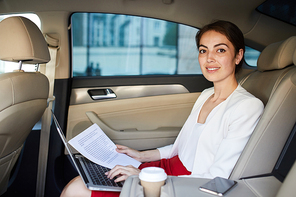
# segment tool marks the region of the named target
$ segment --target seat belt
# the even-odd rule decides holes
[[[51,37],[47,34],[44,35],[46,41],[48,44],[49,51],[51,59],[46,65],[40,68],[40,72],[46,75],[49,81],[49,93],[47,103],[48,105],[42,117],[42,123],[40,137],[39,153],[38,162],[37,180],[36,189],[36,197],[44,197],[47,166],[48,155],[49,145],[50,134],[51,118],[51,112],[55,98],[53,94],[55,77],[55,68],[57,67],[58,63],[57,57],[59,48],[59,40]]]

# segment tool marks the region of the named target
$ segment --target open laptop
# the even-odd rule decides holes
[[[61,128],[53,112],[52,113],[54,122],[56,126],[58,132],[65,146],[74,165],[76,169],[81,177],[87,188],[91,190],[112,191],[120,191],[122,190],[123,182],[121,182],[115,183],[114,180],[109,179],[105,174],[105,172],[109,171],[110,169],[103,166],[97,164],[89,160],[80,154],[73,154]]]

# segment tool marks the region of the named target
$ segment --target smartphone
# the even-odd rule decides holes
[[[237,182],[232,180],[226,179],[221,177],[217,177],[213,179],[201,186],[200,187],[199,189],[204,192],[205,192],[219,196],[223,196],[224,195],[237,184]]]

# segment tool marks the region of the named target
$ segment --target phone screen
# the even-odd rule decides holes
[[[237,184],[237,182],[232,180],[227,179],[219,177],[216,177],[200,187],[199,189],[202,191],[213,194],[220,196],[224,196],[223,195]]]

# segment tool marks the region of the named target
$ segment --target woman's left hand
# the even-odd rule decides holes
[[[114,177],[118,177],[113,181],[118,182],[123,181],[127,179],[129,176],[133,175],[137,175],[139,174],[141,170],[138,169],[131,165],[125,166],[117,165],[111,170],[105,173],[109,179],[113,179]]]

